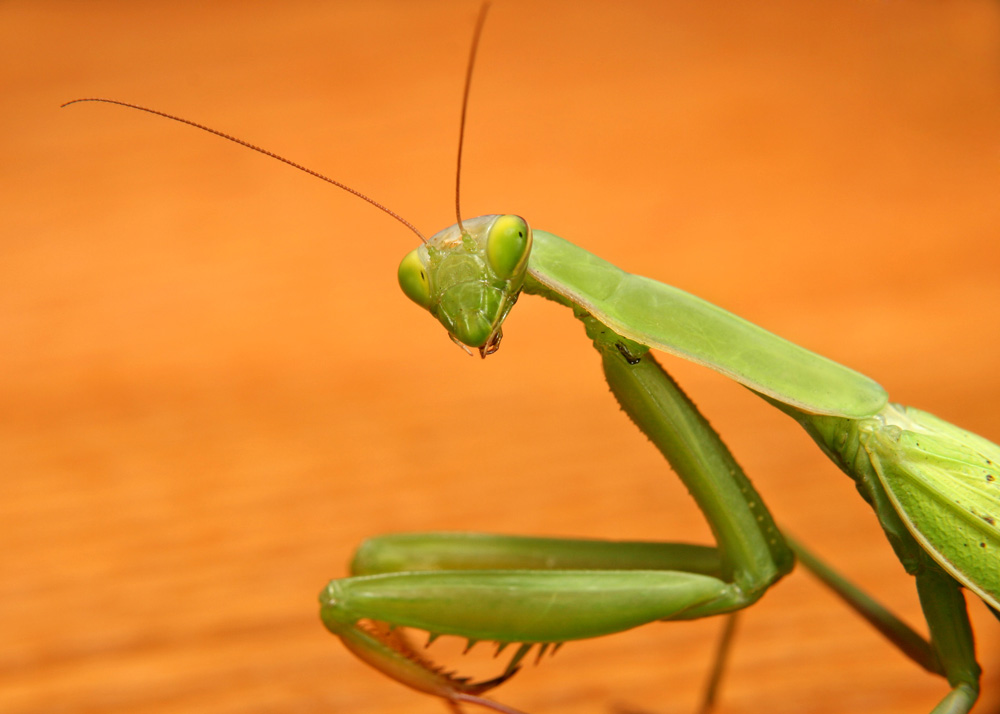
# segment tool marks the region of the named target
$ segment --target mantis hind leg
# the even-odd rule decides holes
[[[870,624],[897,647],[900,651],[930,673],[941,675],[945,674],[930,642],[914,630],[886,607],[877,601],[797,541],[786,536],[786,540],[795,552],[800,563]]]
[[[927,557],[922,558],[922,568],[915,573],[920,603],[930,631],[930,639],[924,638],[890,611],[844,577],[796,541],[787,539],[802,564],[914,662],[930,672],[946,678],[953,689],[933,709],[931,714],[967,714],[977,699],[979,691],[980,668],[975,658],[974,641],[961,586]]]
[[[724,673],[733,644],[736,630],[740,616],[739,612],[733,612],[724,616],[725,622],[717,644],[712,667],[705,687],[697,714],[709,714],[714,708],[721,686]]]
[[[974,640],[961,585],[930,562],[929,567],[916,575],[918,591],[922,608],[930,631],[932,644],[943,669],[943,673],[952,689],[933,710],[931,714],[968,714],[978,697],[981,669],[975,658]]]

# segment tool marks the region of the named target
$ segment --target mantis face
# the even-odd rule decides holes
[[[526,221],[517,215],[487,215],[464,221],[435,234],[429,241],[410,252],[400,263],[398,277],[401,288],[409,298],[429,311],[444,325],[453,341],[464,347],[477,348],[483,358],[497,350],[502,336],[502,323],[515,302],[522,287],[532,243],[532,232]]]

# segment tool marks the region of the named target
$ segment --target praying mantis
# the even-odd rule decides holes
[[[882,621],[912,657],[934,670],[942,670],[940,640],[948,641],[946,675],[958,683],[943,705],[962,712],[972,705],[977,674],[968,634],[947,628],[946,616],[961,618],[964,606],[953,578],[997,608],[997,540],[988,518],[996,517],[996,484],[978,461],[983,514],[973,513],[985,546],[953,571],[932,557],[955,543],[920,542],[920,527],[900,519],[908,509],[899,503],[903,489],[892,490],[878,473],[862,473],[849,462],[837,440],[847,433],[855,453],[865,438],[877,439],[879,424],[905,432],[934,430],[952,459],[977,454],[994,463],[995,446],[925,415],[886,407],[884,393],[874,382],[810,354],[696,300],[643,282],[621,307],[638,311],[617,317],[601,296],[600,278],[627,281],[601,261],[512,216],[484,216],[443,231],[404,259],[399,278],[411,300],[444,315],[445,328],[456,340],[486,354],[499,346],[500,322],[492,316],[468,328],[442,308],[437,291],[443,279],[430,272],[435,260],[446,262],[445,254],[473,242],[486,255],[472,260],[497,273],[497,312],[504,316],[521,289],[563,303],[580,317],[600,354],[609,380],[625,410],[679,463],[675,464],[713,524],[719,548],[698,548],[464,536],[393,537],[368,541],[354,562],[359,577],[332,583],[323,595],[323,620],[362,657],[410,684],[443,695],[449,702],[479,701],[479,689],[444,679],[398,651],[407,647],[385,631],[354,627],[363,618],[481,639],[545,643],[599,634],[646,620],[708,616],[746,606],[791,568],[793,551],[823,575],[826,571],[795,545],[788,547],[763,505],[714,434],[646,352],[651,346],[692,358],[744,384],[801,422],[833,460],[860,479],[901,559],[916,571],[937,648],[913,642],[893,618]],[[476,620],[496,615],[499,608],[482,599],[493,582],[501,588],[503,601],[517,604],[508,622],[486,626]],[[569,589],[605,597],[562,606],[566,622],[556,624],[550,614],[557,594]],[[660,327],[636,327],[642,320],[665,314],[648,303],[653,300],[671,301],[682,324]],[[762,358],[742,364],[724,346],[758,344]],[[543,621],[548,630],[515,629],[524,620]],[[907,459],[880,446],[871,448],[880,458]],[[656,393],[655,408],[637,402],[642,393]],[[586,274],[560,276],[560,268],[581,266]],[[652,426],[660,418],[669,418],[676,428]],[[539,561],[563,567],[552,572],[536,567]],[[683,344],[704,332],[705,344]],[[623,605],[647,597],[631,612]],[[518,662],[527,653],[523,646],[514,650]],[[422,587],[431,594],[414,603]],[[708,493],[722,484],[725,495]],[[472,612],[461,612],[463,603],[473,604]],[[710,330],[695,315],[707,316]],[[612,621],[596,622],[594,612]],[[694,446],[699,455],[683,457]]]
[[[718,548],[693,548],[684,544],[619,543],[464,534],[411,534],[371,539],[360,548],[352,564],[353,578],[332,581],[320,597],[323,622],[359,657],[409,687],[444,698],[457,712],[460,701],[474,702],[507,713],[515,711],[478,696],[509,678],[533,646],[540,654],[567,641],[603,635],[655,621],[691,619],[734,612],[753,603],[799,559],[919,665],[946,678],[952,688],[933,712],[968,713],[978,696],[980,672],[961,588],[969,588],[1000,617],[1000,447],[927,413],[894,403],[875,381],[807,351],[713,305],[667,285],[626,272],[552,234],[535,230],[519,215],[489,215],[463,221],[456,194],[457,223],[433,236],[404,257],[397,275],[405,295],[440,321],[453,341],[486,357],[499,349],[503,323],[522,291],[566,305],[581,322],[601,357],[605,377],[621,408],[665,456],[710,523]],[[875,513],[899,560],[915,579],[930,636],[927,641],[782,533],[738,464],[698,410],[649,353],[652,347],[698,363],[731,377],[800,423],[828,457],[852,479]],[[496,679],[473,683],[434,666],[394,629],[401,626],[428,630],[432,639],[443,634],[496,642],[499,650],[518,643],[507,669]]]

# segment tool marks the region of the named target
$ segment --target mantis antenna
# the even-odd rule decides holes
[[[248,148],[336,186],[364,200],[397,220],[415,233],[424,244],[427,240],[415,226],[395,212],[377,201],[343,183],[337,181],[275,153],[223,132],[184,118],[139,105],[106,98],[80,98],[64,103],[61,107],[83,102],[100,102],[122,106],[142,111],[192,126]]]
[[[77,103],[88,102],[101,102],[131,108],[185,124],[228,140],[286,164],[294,168],[338,187],[364,200],[395,219],[412,231],[426,244],[428,240],[413,224],[389,208],[357,190],[345,184],[266,149],[234,136],[182,117],[136,104],[107,98],[89,97],[76,99],[63,103],[61,108]],[[481,5],[475,28],[466,75],[462,103],[458,149],[455,200],[457,221],[460,231],[464,233],[461,216],[460,201],[461,167],[468,101],[475,58],[490,2],[488,0]]]
[[[460,204],[460,193],[462,156],[467,109],[474,64],[479,43],[486,17],[490,4],[489,0],[487,0],[481,5],[474,32],[466,74],[461,111],[456,174],[456,187],[455,194],[457,223],[461,234],[465,233],[464,227],[462,223]]]

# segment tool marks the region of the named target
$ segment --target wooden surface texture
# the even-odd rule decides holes
[[[133,3],[8,2],[0,4],[0,345],[0,712],[242,713],[437,714],[443,705],[390,682],[356,662],[318,622],[316,595],[329,578],[343,576],[353,548],[369,534],[442,529],[708,542],[707,528],[674,477],[613,404],[582,330],[563,308],[524,298],[510,317],[502,350],[487,361],[465,357],[396,287],[395,269],[415,236],[346,193],[187,127],[108,105],[58,106],[83,95],[143,103],[235,133],[366,191],[430,233],[453,222],[453,173],[460,95],[476,2]],[[486,28],[472,90],[463,191],[465,215],[512,211],[629,269],[682,287],[880,380],[893,397],[1000,440],[1000,336],[1000,10],[995,2],[549,3],[497,0]],[[719,712],[915,714],[929,711],[946,687],[898,654],[806,574],[795,572],[746,614]],[[916,624],[917,599],[865,504],[797,427],[743,389],[703,369],[664,360],[725,437],[781,523]],[[606,713],[616,706],[664,714],[693,712],[720,621],[659,625],[563,648],[556,658],[518,676],[496,696],[533,714]],[[1000,708],[1000,625],[971,597],[985,674],[982,713]]]

